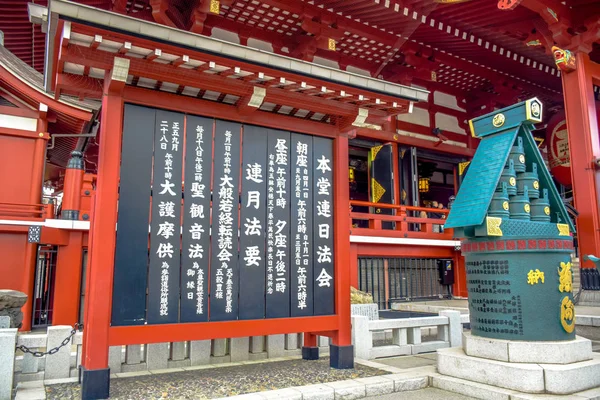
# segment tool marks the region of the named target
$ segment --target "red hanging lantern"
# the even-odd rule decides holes
[[[546,131],[549,164],[551,173],[557,181],[563,185],[568,186],[572,185],[568,136],[565,112],[561,111],[552,117],[547,126]]]

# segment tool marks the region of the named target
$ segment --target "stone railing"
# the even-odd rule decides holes
[[[428,317],[391,319],[373,321],[363,316],[352,316],[352,335],[355,348],[355,356],[365,360],[404,355],[416,354],[434,351],[440,348],[453,347],[458,347],[462,345],[462,338],[463,324],[469,323],[469,315],[461,315],[459,311],[447,310],[439,312],[440,316]],[[422,342],[422,330],[435,328],[436,339]],[[374,342],[374,335],[380,339],[375,342],[384,341],[383,345],[376,346]],[[391,345],[386,338],[391,330]]]
[[[300,355],[303,341],[303,334],[282,334],[277,335],[181,342],[119,346],[112,346],[109,350],[109,366],[111,374],[118,374],[150,370],[178,369],[203,365],[266,359]],[[15,351],[15,347],[24,345],[32,351],[46,351],[60,345],[70,334],[72,328],[68,326],[55,326],[48,328],[45,334],[17,334],[17,329],[0,329],[0,400],[10,399],[10,388],[20,382],[44,380],[46,382],[60,379],[77,377],[82,355],[82,332],[78,332],[72,337],[70,345],[64,346],[55,354],[35,358],[32,354]],[[329,353],[329,337],[317,337],[321,356]]]

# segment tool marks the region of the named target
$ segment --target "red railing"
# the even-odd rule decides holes
[[[41,220],[54,217],[54,204],[35,204],[13,203],[0,203],[0,219],[21,220],[21,219],[30,220]]]
[[[350,201],[350,211],[349,215],[352,221],[351,235],[398,237],[405,238],[446,239],[452,239],[454,232],[450,229],[442,229],[446,219],[440,218],[424,218],[420,216],[421,212],[441,214],[447,216],[450,210],[442,209],[396,205],[380,203],[374,203],[362,201]],[[369,207],[369,212],[367,213],[352,211],[357,207]],[[382,209],[389,209],[393,210],[393,215],[383,214],[379,212]],[[360,226],[362,221],[364,225],[365,220],[368,224],[368,226]],[[391,224],[385,224],[386,221]]]

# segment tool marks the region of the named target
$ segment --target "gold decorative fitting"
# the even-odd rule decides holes
[[[474,126],[473,124],[473,120],[469,120],[469,126],[472,137],[476,137],[475,132]]]
[[[539,189],[539,183],[538,181],[534,181],[533,184],[534,189],[537,189],[535,190]]]
[[[220,12],[220,1],[218,0],[210,0],[210,12],[214,14],[219,14]]]
[[[438,81],[437,80],[437,75],[435,71],[432,71],[431,74],[431,80],[434,82]]]
[[[530,206],[529,204],[525,204],[524,207],[524,211],[527,213],[531,212],[530,211]]]
[[[561,262],[558,269],[559,279],[559,292],[565,292],[569,293],[573,291],[572,284],[572,277],[571,262]]]
[[[44,137],[44,133],[41,132],[37,135],[40,137]]]
[[[487,235],[490,236],[502,236],[503,234],[502,230],[501,229],[502,218],[494,217],[486,217],[487,229]]]
[[[525,163],[525,159],[524,155],[520,154],[522,155],[519,155],[519,162],[523,164]]]
[[[328,50],[332,51],[336,51],[336,41],[334,39],[330,38],[328,40]]]
[[[513,177],[512,176],[509,180],[510,187],[511,186],[516,186],[516,179]]]
[[[505,118],[504,114],[500,113],[498,114],[496,114],[493,118],[492,123],[494,127],[498,128],[504,125],[505,122]]]
[[[470,164],[472,162],[468,161],[466,162],[460,162],[458,165],[458,171],[459,175],[463,175],[466,169]]]
[[[527,283],[531,285],[533,285],[538,284],[540,280],[543,285],[545,278],[544,272],[542,272],[538,269],[534,270],[530,270],[527,275]]]
[[[378,182],[373,178],[371,178],[373,200],[373,202],[377,203],[382,197],[386,191],[379,182]]]
[[[371,153],[371,160],[375,160],[378,153],[382,148],[384,146],[380,145],[378,146],[373,147],[370,149]]]
[[[503,205],[503,209],[507,211],[509,210],[509,203],[508,201],[504,201],[502,207]]]
[[[559,236],[570,236],[570,229],[568,224],[556,224],[557,228],[559,232]]]
[[[544,212],[546,215],[550,215],[550,207],[546,206],[545,208],[544,206]]]
[[[419,178],[418,183],[419,192],[424,193],[428,192],[429,190],[430,182],[430,178]]]
[[[575,326],[575,312],[574,305],[569,296],[565,296],[562,300],[561,305],[561,309],[560,316],[561,324],[564,330],[568,333],[573,333]]]

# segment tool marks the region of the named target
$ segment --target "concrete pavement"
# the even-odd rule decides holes
[[[453,393],[434,388],[421,389],[421,390],[406,392],[394,393],[378,396],[365,398],[365,400],[377,399],[378,400],[469,400],[474,398]]]

